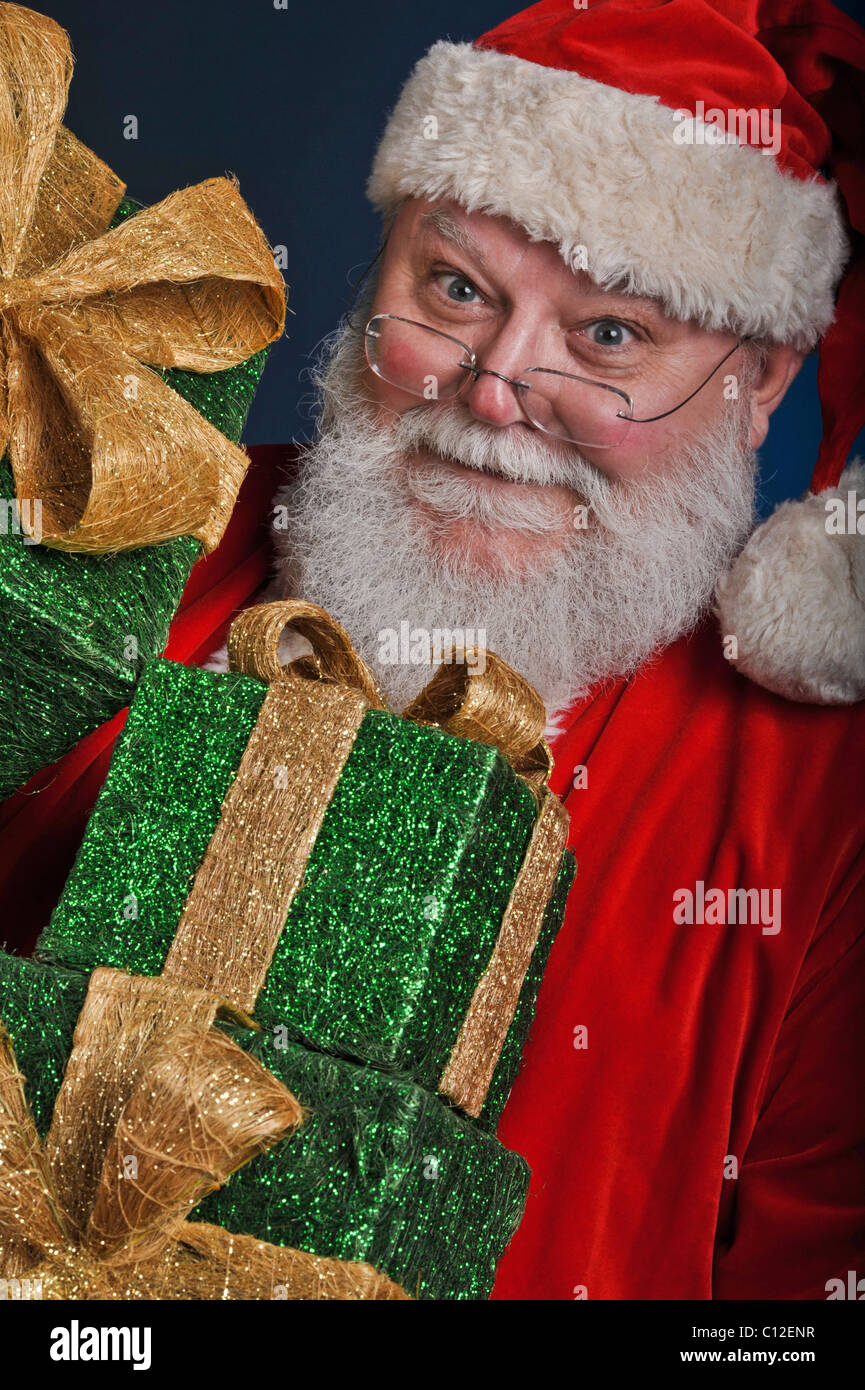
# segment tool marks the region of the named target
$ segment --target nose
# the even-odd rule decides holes
[[[519,378],[515,378],[491,368],[478,366],[471,378],[464,397],[474,418],[480,421],[501,427],[521,423],[526,424],[530,423],[522,407],[521,394],[516,388]]]

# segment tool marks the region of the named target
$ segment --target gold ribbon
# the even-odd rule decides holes
[[[511,1022],[516,1011],[525,977],[537,944],[545,910],[558,873],[567,837],[569,820],[563,804],[545,787],[541,793],[541,806],[527,851],[510,896],[497,941],[485,971],[478,982],[438,1088],[474,1118],[481,1113]]]
[[[271,683],[233,782],[223,802],[220,819],[194,881],[164,966],[164,975],[229,998],[244,1010],[253,1009],[328,805],[367,709],[385,707],[371,672],[354,650],[345,631],[320,606],[288,599],[245,609],[232,624],[228,644],[230,668]],[[477,988],[438,1089],[471,1115],[479,1115],[516,1009],[566,843],[568,819],[564,808],[545,786],[552,762],[543,738],[545,707],[534,689],[503,661],[488,652],[483,673],[471,653],[458,669],[441,668],[404,716],[436,724],[451,734],[475,738],[498,747],[527,781],[539,804],[539,813],[524,860],[504,914],[496,946]],[[286,625],[301,633],[313,646],[313,654],[281,667],[278,641]]]
[[[42,1297],[57,1299],[325,1298],[406,1299],[404,1291],[369,1265],[314,1256],[185,1219],[194,1207],[243,1163],[298,1127],[305,1113],[288,1089],[212,1024],[217,1015],[239,1017],[214,996],[159,978],[149,980],[99,968],[92,976],[46,1142],[40,1144],[8,1035],[0,1028],[0,1274],[40,1281]]]
[[[285,319],[284,286],[264,236],[231,180],[215,179],[178,191],[107,232],[125,187],[114,174],[61,125],[73,63],[67,35],[55,22],[24,7],[3,3],[0,10],[0,453],[8,446],[18,498],[42,499],[41,540],[48,545],[75,551],[112,551],[157,543],[181,535],[197,535],[207,551],[219,543],[248,463],[248,457],[170,388],[152,368],[216,372],[246,360],[281,333]]]

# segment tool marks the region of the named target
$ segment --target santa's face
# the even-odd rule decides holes
[[[404,205],[392,227],[378,277],[346,326],[331,340],[316,376],[321,408],[318,436],[306,452],[297,481],[276,498],[284,512],[277,536],[283,591],[320,604],[344,625],[396,708],[403,708],[432,674],[401,646],[395,658],[392,634],[461,630],[496,652],[535,684],[552,713],[606,678],[627,672],[693,625],[709,605],[716,581],[743,544],[753,522],[754,445],[776,387],[756,378],[754,364],[741,348],[683,408],[652,424],[626,424],[611,413],[618,441],[612,448],[572,442],[533,425],[524,391],[502,379],[521,380],[531,366],[603,383],[616,401],[629,397],[636,417],[662,414],[690,396],[737,340],[669,319],[652,303],[596,289],[583,274],[569,272],[551,245],[536,242],[504,219],[466,213],[454,204],[411,201]],[[385,313],[426,327],[384,350],[362,332],[370,317]],[[580,436],[598,425],[582,402],[549,416],[556,429],[565,419]],[[423,383],[448,386],[450,372],[462,379],[460,393],[425,396]],[[482,373],[465,378],[461,343],[469,346]],[[432,327],[457,343],[432,335],[428,364],[425,332]],[[419,394],[403,388],[410,372]]]
[[[568,461],[579,454],[609,479],[621,483],[667,474],[677,463],[683,441],[706,435],[736,403],[745,359],[735,337],[670,318],[654,301],[597,289],[586,272],[569,270],[551,243],[530,241],[525,231],[504,218],[467,212],[455,202],[411,199],[402,205],[389,234],[370,312],[421,323],[469,346],[484,373],[475,377],[456,368],[458,399],[429,405],[439,363],[446,360],[448,338],[429,338],[429,358],[423,362],[424,336],[409,345],[419,357],[406,371],[404,344],[396,342],[394,370],[385,356],[383,368],[396,382],[367,367],[364,383],[384,430],[411,411],[421,425],[417,447],[404,449],[404,487],[433,543],[443,554],[506,573],[555,557],[586,524],[584,493],[568,483]],[[577,442],[562,440],[568,420],[552,419],[554,435],[537,428],[526,409],[549,381],[562,382],[555,372],[599,383],[575,396]],[[516,454],[525,446],[529,454],[521,469],[502,467],[497,451],[461,450],[454,427],[474,421],[495,432],[501,447]],[[601,416],[615,414],[629,396],[636,419],[663,418],[614,429],[614,442],[597,443],[592,430],[592,397]],[[403,387],[401,378],[415,370],[412,385],[425,391],[426,400]],[[545,523],[528,530],[521,522],[528,512]],[[527,394],[510,384],[517,379],[535,383]],[[696,389],[720,363],[724,364],[701,390]],[[551,368],[551,374],[529,372],[531,367]],[[462,355],[456,345],[450,350],[455,364]]]

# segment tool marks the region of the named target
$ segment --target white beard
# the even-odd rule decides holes
[[[319,439],[304,452],[298,478],[276,496],[282,528],[275,531],[279,565],[275,593],[318,603],[343,625],[395,708],[402,710],[433,674],[429,666],[383,661],[381,633],[407,622],[411,629],[485,630],[487,646],[533,682],[551,716],[606,679],[633,672],[649,656],[694,626],[710,605],[716,582],[744,543],[753,525],[755,458],[746,441],[747,388],[736,402],[728,402],[716,430],[681,445],[662,473],[626,482],[612,481],[575,450],[535,431],[499,429],[474,420],[461,401],[420,406],[385,424],[376,419],[362,383],[362,335],[343,329],[335,338],[317,381],[322,407]],[[562,510],[536,491],[497,493],[454,474],[413,465],[407,472],[405,456],[420,446],[474,468],[491,467],[514,481],[566,484],[588,509],[588,527],[566,535],[561,546],[518,572],[490,573],[453,550],[445,555],[434,537],[463,517],[501,536],[503,528],[537,537],[562,532]],[[437,515],[437,524],[419,519],[416,498]]]

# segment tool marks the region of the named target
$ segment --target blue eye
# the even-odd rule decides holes
[[[608,319],[603,319],[589,325],[587,330],[591,341],[600,346],[613,348],[624,346],[635,340],[636,335],[625,325],[619,321]]]
[[[444,272],[436,275],[435,279],[442,290],[452,301],[463,304],[472,304],[481,301],[481,296],[473,284],[463,275],[453,272]]]

